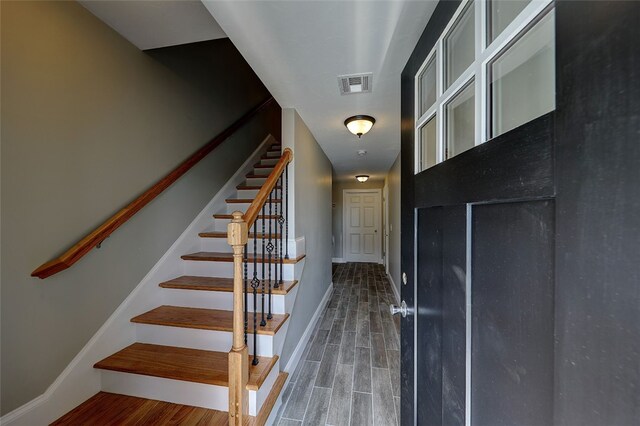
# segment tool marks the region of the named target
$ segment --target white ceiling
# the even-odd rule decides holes
[[[222,38],[227,37],[215,20],[199,0],[157,0],[153,1],[137,0],[118,1],[108,0],[80,0],[82,5],[141,50]]]
[[[375,178],[383,178],[397,156],[400,148],[400,74],[438,2],[432,1],[226,1],[202,0],[207,8],[283,108],[296,108],[333,164],[338,179],[344,179],[365,172]],[[373,92],[368,94],[339,95],[337,75],[373,72]],[[373,115],[377,120],[372,130],[360,139],[349,133],[343,123],[346,118],[358,114]],[[368,155],[359,158],[356,152],[360,149],[368,150]]]

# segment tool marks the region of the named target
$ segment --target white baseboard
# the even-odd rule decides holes
[[[211,200],[161,258],[93,336],[89,341],[44,393],[0,418],[0,424],[4,426],[15,426],[19,425],[32,426],[49,424],[101,390],[101,374],[93,368],[94,363],[135,342],[135,326],[129,321],[133,317],[162,304],[158,283],[182,274],[180,255],[192,250],[199,244],[198,233],[211,224],[211,216],[225,205],[225,199],[235,191],[236,186],[244,181],[244,175],[250,170],[268,143],[275,139],[269,134],[237,171]]]
[[[343,259],[345,258],[332,258],[332,263],[348,263]]]
[[[394,281],[390,274],[387,275],[387,276],[389,280],[397,302],[399,306],[401,302],[401,297],[397,286],[396,286]]]
[[[331,283],[327,289],[322,299],[304,332],[301,337],[284,369],[285,372],[292,374],[297,366],[314,329],[316,324],[325,308],[330,301],[333,289],[333,283]]]
[[[281,400],[284,391],[290,382],[293,373],[301,360],[303,354],[318,321],[319,321],[324,310],[329,303],[333,292],[333,281],[327,289],[322,299],[307,326],[290,358],[285,366],[284,371],[289,373],[286,381],[282,388],[283,390],[280,395],[279,400]],[[277,410],[273,409],[270,420],[272,416],[274,421],[277,417],[279,411],[283,409],[285,405],[280,402],[280,406]]]

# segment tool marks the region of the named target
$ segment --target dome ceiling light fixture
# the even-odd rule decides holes
[[[370,131],[370,130],[375,123],[375,119],[373,117],[366,115],[356,115],[346,119],[344,123],[348,130],[352,133],[360,138],[363,135]]]
[[[356,175],[355,177],[360,183],[364,183],[365,182],[369,179],[369,175]]]

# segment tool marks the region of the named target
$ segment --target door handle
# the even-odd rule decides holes
[[[399,313],[400,313],[402,317],[406,317],[408,311],[406,303],[403,299],[400,306],[392,305],[390,305],[390,311],[391,315],[395,315]]]

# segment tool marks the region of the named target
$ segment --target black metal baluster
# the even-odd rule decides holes
[[[262,298],[261,303],[262,305],[261,326],[266,326],[265,313],[265,229],[266,211],[266,207],[264,204],[262,207],[262,235],[261,233],[262,247],[261,257],[262,263],[262,286],[261,284],[262,290]]]
[[[284,202],[283,197],[283,189],[282,187],[284,178],[281,174],[280,179],[280,200],[281,204],[280,209],[280,213],[278,217],[279,228],[280,250],[278,257],[279,264],[280,268],[280,280],[276,284],[276,288],[280,286],[280,284],[284,284],[283,275],[283,265],[284,263],[282,255],[283,251],[283,228],[284,221],[283,212],[283,207],[282,203]],[[284,241],[284,244],[288,245],[288,241]]]
[[[243,257],[244,275],[244,339],[245,345],[247,345],[248,339],[248,263],[248,243],[246,243],[244,247]]]
[[[259,362],[257,356],[257,289],[260,283],[260,281],[257,276],[257,231],[257,223],[254,223],[253,254],[253,278],[251,282],[251,286],[253,290],[253,309],[254,313],[253,318],[253,336],[254,354],[252,364],[256,366]]]
[[[273,259],[272,251],[273,253],[273,239],[272,224],[273,220],[269,219],[269,240],[269,244],[267,244],[267,250],[269,253],[269,312],[267,315],[267,319],[273,318],[273,315],[271,315],[271,286],[272,282],[271,277],[271,270],[273,266],[270,261]],[[269,218],[273,216],[273,189],[269,194]]]
[[[287,243],[285,247],[285,259],[289,259],[288,248],[288,243],[289,239],[288,237],[289,233],[288,228],[289,228],[288,213],[288,194],[289,190],[288,185],[288,170],[289,164],[287,164],[285,168],[285,199],[286,197],[285,206],[285,225],[286,231],[285,240]]]
[[[281,185],[282,175],[280,175],[276,183],[275,192],[275,197],[277,201],[275,207],[275,214],[276,220],[274,232],[275,234],[275,278],[274,282],[273,287],[277,289],[280,285],[282,271],[279,269],[278,264],[280,260],[282,249],[281,242],[282,242],[281,238],[278,234],[279,219],[282,213],[282,190]]]

